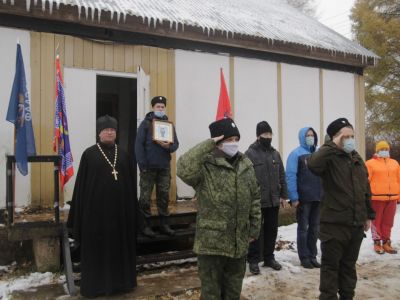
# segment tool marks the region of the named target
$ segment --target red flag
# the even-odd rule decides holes
[[[216,120],[219,120],[227,117],[232,118],[231,104],[230,103],[229,97],[226,86],[222,68],[220,70],[220,92],[218,106],[216,118]]]

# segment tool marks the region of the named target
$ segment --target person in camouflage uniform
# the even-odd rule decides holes
[[[161,141],[154,141],[152,137],[152,120],[168,121],[168,118],[165,113],[167,99],[162,96],[156,96],[151,101],[153,111],[149,112],[138,128],[135,144],[135,152],[136,158],[140,171],[140,191],[139,206],[144,221],[144,225],[141,230],[144,235],[155,238],[155,234],[149,225],[149,219],[151,215],[150,206],[150,199],[154,185],[156,185],[156,191],[157,205],[160,222],[160,231],[168,235],[173,235],[174,231],[169,226],[167,217],[169,216],[168,206],[171,175],[170,174],[170,167],[171,153],[175,152],[178,148],[179,144],[174,127],[174,134],[173,143]]]
[[[324,191],[321,203],[320,219],[321,261],[320,284],[320,300],[330,300],[337,299],[338,292],[341,300],[348,300],[353,299],[357,281],[356,264],[364,235],[364,231],[369,231],[371,220],[375,218],[375,213],[372,209],[370,199],[371,197],[367,169],[363,160],[355,150],[353,127],[346,118],[339,118],[331,123],[327,128],[327,132],[330,138],[319,150],[311,154],[307,161],[309,169],[316,175],[321,177]]]
[[[195,189],[198,203],[194,251],[198,256],[198,270],[201,283],[201,300],[239,300],[246,267],[245,260],[249,242],[258,237],[260,228],[261,213],[260,206],[260,192],[252,163],[248,158],[238,151],[239,132],[233,120],[226,118],[215,122],[209,126],[212,138],[201,143],[191,149],[179,158],[177,166],[177,175],[186,183]]]

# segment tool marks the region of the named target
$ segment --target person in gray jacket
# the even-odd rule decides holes
[[[285,206],[288,198],[288,191],[285,176],[285,172],[281,157],[278,151],[271,146],[272,138],[272,128],[265,120],[257,124],[256,133],[257,139],[248,149],[245,153],[252,162],[254,167],[257,179],[260,186],[261,194],[261,204],[263,236],[263,266],[272,268],[279,271],[282,267],[275,259],[274,254],[278,228],[278,218],[280,205]],[[260,260],[260,238],[250,243],[247,259],[249,263],[250,272],[254,274],[259,274],[260,270],[258,264]]]

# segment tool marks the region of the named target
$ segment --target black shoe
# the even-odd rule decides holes
[[[313,269],[314,267],[314,266],[311,262],[310,260],[304,260],[302,261],[301,262],[301,266],[307,269]]]
[[[282,268],[281,264],[276,261],[275,259],[270,259],[272,260],[264,261],[263,267],[264,266],[265,267],[269,267],[275,270],[277,270],[277,271],[282,269]]]
[[[175,235],[175,231],[171,229],[169,225],[165,224],[161,225],[159,229],[160,229],[160,232],[165,234],[171,236]]]
[[[155,232],[149,227],[147,226],[145,227],[141,230],[142,234],[150,238],[155,238],[156,236]]]
[[[249,269],[252,274],[256,275],[260,274],[260,270],[258,264],[259,263],[249,263]]]
[[[310,261],[314,268],[321,268],[321,264],[318,262],[316,258],[311,259]]]

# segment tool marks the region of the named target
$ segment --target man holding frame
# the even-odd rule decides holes
[[[156,96],[151,101],[152,111],[148,113],[138,128],[135,145],[135,152],[136,158],[140,171],[140,193],[139,204],[140,210],[144,217],[144,225],[141,232],[148,237],[155,237],[155,234],[149,225],[149,217],[151,216],[150,205],[150,201],[151,195],[154,185],[156,185],[156,195],[158,212],[160,219],[160,232],[169,235],[174,235],[174,231],[169,227],[168,220],[169,213],[168,209],[170,182],[171,178],[170,171],[170,167],[171,153],[175,152],[178,148],[179,144],[174,126],[169,120],[165,112],[167,99],[162,96]]]

